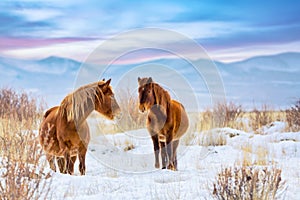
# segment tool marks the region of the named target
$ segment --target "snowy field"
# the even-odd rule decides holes
[[[214,130],[210,133],[218,137],[223,137],[226,141],[226,145],[205,147],[198,144],[208,134],[194,133],[189,145],[181,144],[178,155],[178,171],[162,170],[158,170],[154,168],[154,159],[152,142],[148,135],[147,130],[143,129],[110,135],[103,135],[97,136],[92,133],[92,138],[86,160],[87,171],[85,176],[80,176],[78,170],[78,163],[76,163],[74,176],[66,175],[58,173],[52,173],[52,178],[46,180],[52,182],[50,194],[50,199],[164,199],[212,199],[213,183],[217,174],[222,168],[239,165],[243,162],[246,149],[254,163],[256,161],[261,166],[275,166],[282,169],[282,179],[286,182],[286,186],[282,199],[300,199],[300,132],[294,133],[290,133],[284,132],[285,126],[284,122],[275,122],[261,129],[262,134],[258,135],[228,128],[218,129]]]

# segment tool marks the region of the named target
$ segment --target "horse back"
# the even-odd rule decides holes
[[[56,107],[53,107],[47,110],[44,115],[44,119],[48,117],[46,116],[50,116],[48,115],[53,112],[58,110],[59,106],[54,106]]]
[[[187,114],[183,105],[177,101],[175,100],[171,100],[170,115],[172,118],[171,122],[173,123],[173,139],[178,139],[187,131],[189,124],[189,122]]]

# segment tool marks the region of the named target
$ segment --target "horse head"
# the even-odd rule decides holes
[[[109,119],[114,119],[115,117],[119,118],[120,116],[120,108],[116,100],[111,86],[110,85],[111,79],[110,79],[105,82],[104,79],[102,81],[98,82],[98,85],[99,89],[96,95],[97,95],[95,103],[95,110],[102,114]]]
[[[145,112],[145,111],[150,109],[155,103],[155,97],[153,89],[153,81],[151,77],[147,78],[140,78],[139,76],[138,80],[139,88],[138,87],[139,99],[139,109],[141,112]]]

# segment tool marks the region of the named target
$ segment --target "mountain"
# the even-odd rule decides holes
[[[242,103],[248,102],[249,107],[261,104],[265,104],[277,107],[284,107],[294,103],[296,99],[300,98],[300,53],[285,53],[281,54],[266,56],[260,56],[233,63],[217,63],[218,68],[221,72],[228,98],[230,99]]]
[[[294,72],[300,70],[299,66],[300,60],[300,56],[299,58],[300,53],[296,53],[290,52],[292,53],[284,53],[275,55],[265,56],[259,56],[255,57],[242,61],[234,63],[231,63],[232,66],[243,68],[243,70],[251,70],[256,69],[260,70],[267,71]]]
[[[70,92],[73,88],[74,78],[75,80],[78,70],[80,69],[81,63],[70,59],[55,57],[49,57],[44,59],[38,60],[26,60],[7,58],[0,57],[0,69],[1,73],[0,86],[3,87],[11,87],[17,89],[22,89],[29,92],[35,93],[39,98],[43,98],[50,106],[58,104],[61,101],[63,96]]]
[[[53,74],[57,75],[71,72],[72,73],[76,72],[79,68],[81,64],[79,62],[69,59],[51,56],[40,60],[22,60],[10,58],[6,58],[0,57],[0,67],[4,68],[2,67],[8,68],[11,70],[18,70],[26,72],[37,73]]]
[[[136,95],[137,77],[150,76],[168,88],[172,97],[177,98],[181,96],[185,96],[182,100],[184,104],[192,104],[190,93],[194,92],[199,100],[201,108],[205,107],[211,103],[211,94],[207,85],[207,80],[216,76],[211,76],[213,66],[212,62],[205,60],[199,60],[195,61],[200,67],[202,72],[199,74],[190,63],[182,59],[165,59],[153,60],[141,63],[122,65],[111,65],[100,74],[100,67],[95,65],[86,65],[71,59],[56,57],[50,57],[39,60],[24,60],[0,57],[0,68],[1,72],[0,87],[7,87],[20,88],[34,93],[45,100],[50,107],[59,104],[65,95],[81,84],[90,82],[101,77],[109,78],[113,79],[112,83],[114,87],[132,90],[132,95]],[[283,108],[288,106],[300,97],[300,53],[290,52],[276,55],[253,57],[242,61],[229,63],[214,62],[223,84],[227,100],[237,103],[249,108],[263,104],[274,106],[274,108]],[[186,89],[191,86],[192,90]],[[79,79],[83,79],[80,83]]]

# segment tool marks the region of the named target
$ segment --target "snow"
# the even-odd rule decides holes
[[[186,146],[181,142],[178,152],[178,171],[163,170],[154,168],[154,158],[152,142],[146,129],[135,130],[122,133],[107,135],[101,135],[94,133],[89,148],[86,159],[87,172],[85,176],[80,176],[78,169],[78,161],[75,165],[75,175],[72,176],[53,172],[51,178],[46,180],[51,182],[51,189],[49,199],[120,199],[124,200],[129,199],[212,199],[213,183],[218,172],[225,167],[236,166],[241,161],[243,154],[242,149],[250,146],[252,150],[253,159],[259,159],[255,152],[257,148],[264,148],[268,153],[266,165],[269,166],[274,165],[282,169],[282,178],[287,184],[287,189],[285,195],[285,199],[299,199],[300,193],[300,172],[299,168],[300,154],[300,132],[284,132],[285,123],[279,122],[275,122],[263,128],[263,134],[259,134],[249,133],[229,128],[216,129],[211,131],[223,135],[226,139],[226,145],[218,146],[201,146],[197,143]],[[195,137],[200,137],[201,133],[194,133]]]

